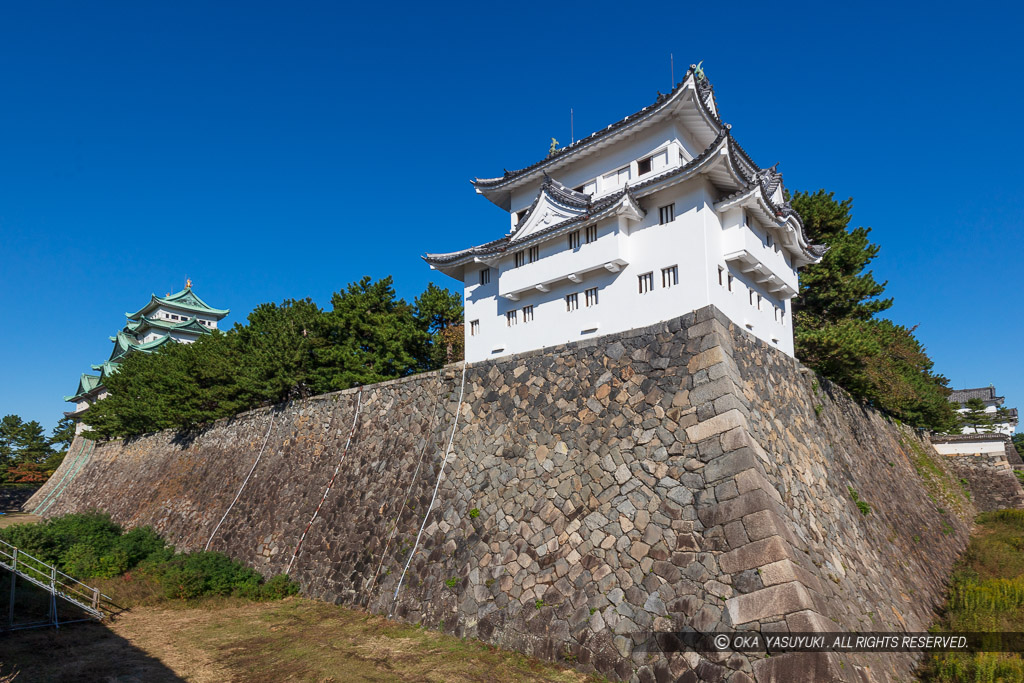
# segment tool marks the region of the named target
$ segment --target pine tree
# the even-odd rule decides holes
[[[875,316],[892,306],[892,298],[881,298],[886,284],[875,281],[872,271],[866,269],[878,254],[880,246],[869,241],[870,228],[850,228],[852,199],[837,201],[832,193],[819,190],[814,193],[795,193],[791,203],[803,219],[805,232],[812,243],[823,244],[829,248],[820,263],[806,266],[800,272],[800,293],[793,303],[794,339],[796,354],[804,363],[841,385],[857,397],[914,425],[941,431],[956,428],[955,414],[945,397],[949,394],[946,378],[933,372],[933,363],[911,330]]]
[[[991,433],[995,431],[993,423],[994,414],[986,412],[986,407],[984,401],[979,398],[972,398],[967,400],[964,406],[965,409],[959,413],[960,424],[966,431],[966,433]]]

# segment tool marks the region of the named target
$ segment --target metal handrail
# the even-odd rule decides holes
[[[101,602],[112,604],[111,597],[101,593],[98,588],[91,587],[59,570],[54,566],[28,553],[5,541],[0,540],[0,558],[8,558],[9,562],[0,559],[0,565],[51,594],[74,604],[96,618],[103,619],[105,615]],[[42,566],[33,566],[33,561]],[[84,587],[85,591],[76,587]]]

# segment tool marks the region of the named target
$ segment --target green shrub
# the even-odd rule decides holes
[[[218,552],[199,551],[175,556],[169,560],[149,565],[145,571],[160,584],[164,595],[169,598],[190,599],[207,596],[233,596],[256,600],[283,598],[298,593],[298,586],[284,575],[279,575],[266,582],[256,571]]]
[[[216,595],[231,595],[256,600],[277,599],[296,594],[300,587],[282,574],[265,582],[260,574],[220,553],[204,551],[177,555],[151,527],[140,527],[126,533],[106,515],[89,513],[56,517],[39,524],[14,525],[0,531],[0,538],[39,559],[80,580],[118,577],[138,567],[139,573],[158,583],[164,596],[173,599],[188,599]]]

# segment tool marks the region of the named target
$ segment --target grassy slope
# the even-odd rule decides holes
[[[977,529],[952,578],[946,611],[935,630],[951,632],[1024,632],[1024,515],[1024,510],[1001,510],[979,516]],[[1024,682],[1024,661],[1019,653],[978,653],[973,655],[949,654],[928,658],[922,669],[922,680],[945,683],[965,681],[991,683]]]

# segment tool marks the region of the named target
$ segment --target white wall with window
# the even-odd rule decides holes
[[[501,198],[477,190],[508,211],[513,229],[505,239],[508,245],[426,256],[430,265],[464,281],[467,321],[466,359],[477,361],[646,326],[713,304],[738,325],[788,354],[793,354],[791,300],[798,290],[797,267],[821,257],[805,238],[799,224],[778,209],[781,179],[773,169],[757,170],[741,152],[731,151],[721,133],[686,129],[700,119],[666,116],[631,133],[609,132],[610,141],[590,153],[573,156],[550,170],[525,170]],[[687,169],[706,162],[708,167],[691,173]],[[715,155],[707,152],[714,143],[723,146]],[[754,172],[761,174],[739,182],[736,178]],[[756,197],[750,194],[758,186],[766,195]]]

